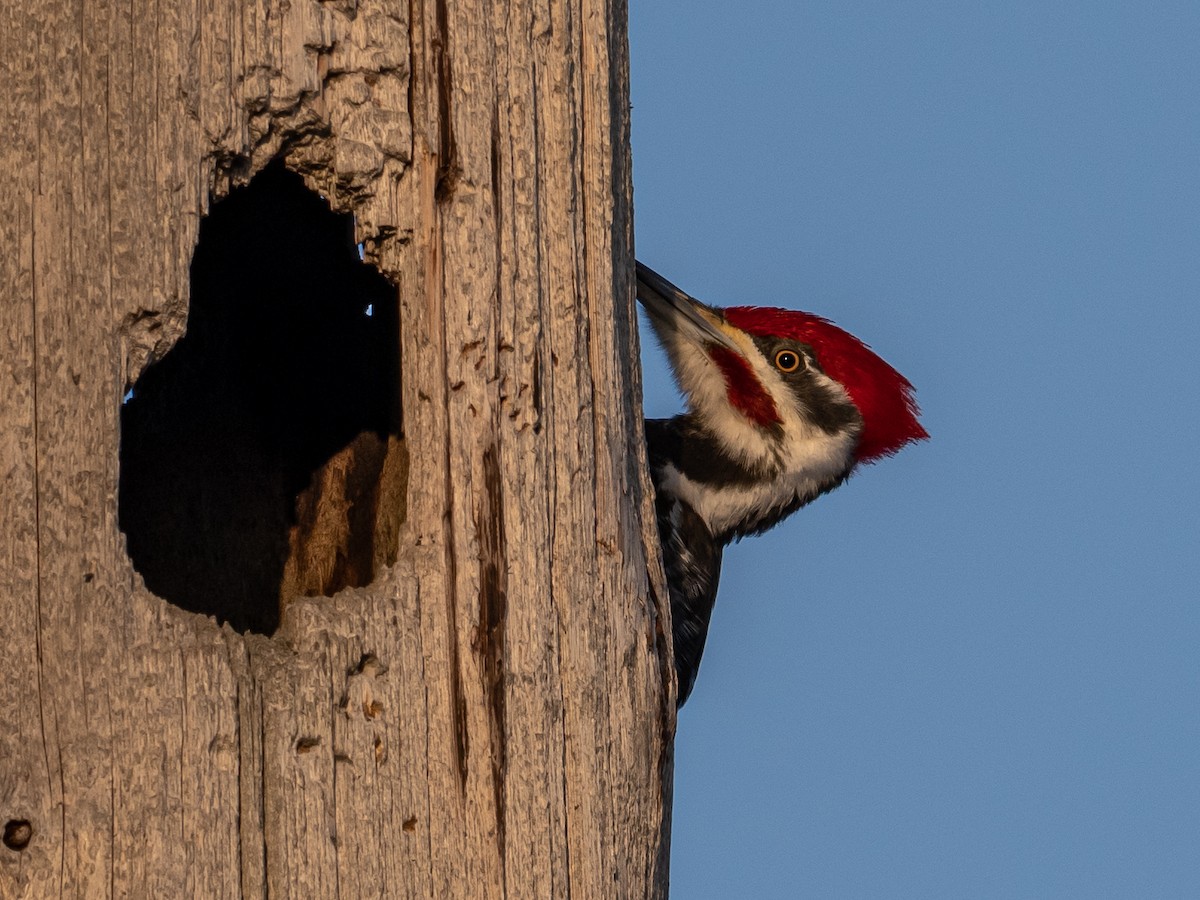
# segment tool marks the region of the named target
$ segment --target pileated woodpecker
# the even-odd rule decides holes
[[[670,595],[679,706],[685,702],[694,686],[716,595],[723,548],[733,540],[763,532],[818,496],[840,485],[860,463],[872,462],[928,435],[920,423],[911,383],[858,339],[821,317],[804,312],[762,307],[713,308],[691,297],[646,266],[637,263],[637,291],[689,408],[671,419],[646,419],[649,464],[656,493],[656,514]]]

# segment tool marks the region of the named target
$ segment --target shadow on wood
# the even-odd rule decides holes
[[[407,470],[401,433],[398,303],[396,290],[376,269],[359,260],[350,214],[337,214],[278,161],[214,206],[202,225],[191,268],[191,300],[187,333],[163,360],[142,374],[122,407],[119,514],[130,557],[151,591],[185,609],[215,616],[238,630],[270,633],[278,626],[281,603],[303,593],[317,594],[369,583],[379,565],[394,562]]]

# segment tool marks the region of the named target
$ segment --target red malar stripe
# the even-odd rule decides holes
[[[782,423],[774,402],[768,391],[763,388],[747,362],[735,352],[719,345],[710,345],[707,349],[710,357],[721,370],[724,378],[730,403],[754,423],[762,427],[771,427]]]

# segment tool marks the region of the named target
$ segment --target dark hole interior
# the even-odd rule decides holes
[[[337,214],[278,161],[214,206],[202,223],[191,267],[191,303],[186,336],[159,362],[148,369],[125,396],[121,416],[119,517],[131,560],[151,591],[182,608],[215,616],[238,630],[271,633],[279,623],[281,582],[289,551],[289,531],[297,522],[297,500],[332,456],[367,436],[375,448],[401,433],[397,290],[374,268],[360,260],[350,214]]]

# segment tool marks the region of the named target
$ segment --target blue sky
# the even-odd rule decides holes
[[[768,534],[729,548],[705,665],[678,728],[672,895],[679,898],[1200,898],[1200,355],[1200,5],[1193,3],[816,3],[663,1],[631,4],[634,181],[638,257],[707,302],[788,305],[823,313],[857,334],[914,381],[932,440],[875,465]],[[671,415],[680,403],[645,328],[646,414]]]

